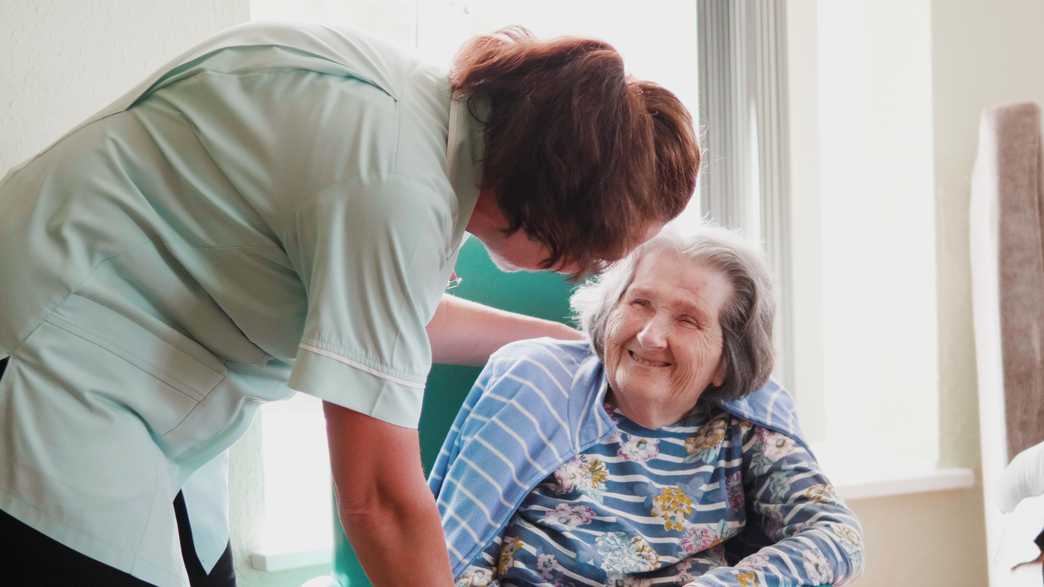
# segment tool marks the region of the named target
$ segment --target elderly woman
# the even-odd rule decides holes
[[[668,232],[654,238],[575,294],[572,302],[591,344],[538,339],[509,345],[492,357],[469,395],[443,447],[430,480],[443,521],[457,585],[757,585],[840,584],[859,574],[863,561],[860,523],[835,493],[801,436],[791,395],[768,379],[773,366],[772,330],[774,305],[769,278],[760,255],[727,230],[706,227],[689,236]]]

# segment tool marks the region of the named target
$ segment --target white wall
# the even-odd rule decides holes
[[[118,0],[3,0],[0,4],[0,146],[0,173],[28,158],[52,142],[65,132],[142,80],[155,69],[192,45],[221,29],[247,20],[250,0],[184,0],[177,2],[154,0],[129,2]]]
[[[2,0],[0,8],[0,130],[0,173],[27,159],[149,75],[154,70],[198,42],[223,29],[249,20],[250,0],[84,0]],[[287,573],[262,574],[250,568],[241,537],[250,535],[259,513],[248,506],[259,501],[249,497],[262,491],[255,469],[239,467],[232,480],[238,499],[234,500],[234,553],[242,585],[297,585],[306,578],[322,572],[314,569]],[[237,451],[243,454],[257,454],[257,430],[252,430]]]

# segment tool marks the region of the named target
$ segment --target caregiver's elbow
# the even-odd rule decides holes
[[[324,403],[333,482],[336,493],[339,513],[343,516],[408,516],[413,512],[433,507],[431,494],[424,479],[417,430],[396,425],[329,403]]]
[[[368,524],[367,520],[381,520],[406,519],[425,513],[434,506],[430,491],[402,491],[403,487],[383,479],[373,479],[368,482],[355,482],[347,486],[335,484],[337,508],[343,522],[348,525],[349,519]]]

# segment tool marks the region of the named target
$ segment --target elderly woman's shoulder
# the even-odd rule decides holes
[[[588,373],[590,377],[581,379],[588,381],[597,371],[597,359],[592,349],[584,341],[566,341],[548,338],[537,338],[507,344],[492,355],[476,385],[483,398],[487,396],[499,398],[495,404],[504,405],[503,398],[527,401],[537,398],[543,400],[530,406],[534,409],[542,409],[549,399],[555,402],[567,401],[570,395],[567,391],[574,387],[580,373]],[[548,390],[557,390],[561,393],[547,393]]]
[[[721,406],[725,411],[738,418],[752,423],[758,426],[780,431],[792,436],[803,438],[800,426],[795,402],[790,392],[770,378],[759,388],[742,398],[726,400],[722,402]]]

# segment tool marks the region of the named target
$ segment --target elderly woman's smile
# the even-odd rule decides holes
[[[718,317],[733,292],[729,282],[721,272],[703,263],[693,261],[671,248],[661,247],[643,256],[636,268],[633,279],[610,314],[605,340],[606,366],[611,393],[610,399],[627,417],[644,426],[654,428],[674,423],[688,413],[708,386],[721,384],[724,374],[722,356],[723,336]]]
[[[628,354],[631,359],[641,366],[656,368],[662,368],[671,366],[671,363],[666,361],[660,361],[641,357],[635,350],[627,350]]]

